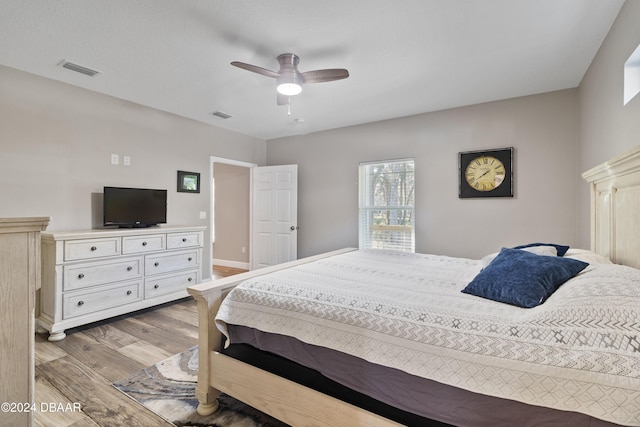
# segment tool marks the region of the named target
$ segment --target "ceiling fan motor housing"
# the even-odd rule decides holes
[[[276,80],[278,92],[285,95],[291,96],[299,94],[302,90],[302,85],[304,82],[304,78],[301,73],[297,70],[297,66],[299,63],[299,58],[297,55],[290,53],[286,53],[278,56],[277,58],[280,65],[280,68],[278,72],[279,76]]]

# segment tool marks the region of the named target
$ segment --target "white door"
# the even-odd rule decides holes
[[[256,167],[251,169],[252,196],[251,213],[251,270],[297,259],[297,165],[284,165],[280,166]]]

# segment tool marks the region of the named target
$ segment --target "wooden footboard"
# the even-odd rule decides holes
[[[388,427],[401,425],[375,414],[268,372],[214,351],[209,354],[209,368],[212,374],[212,385],[216,388],[292,426],[377,427]]]
[[[194,297],[197,303],[199,328],[199,359],[198,382],[196,390],[196,397],[199,402],[198,413],[202,415],[209,415],[215,412],[218,407],[217,398],[220,392],[224,392],[277,418],[281,418],[295,403],[295,398],[299,396],[299,385],[289,382],[298,386],[283,391],[280,395],[286,398],[280,407],[275,405],[275,401],[263,402],[245,394],[245,391],[257,389],[256,384],[262,384],[265,379],[256,375],[266,374],[271,375],[259,369],[251,375],[234,377],[243,382],[239,384],[228,381],[223,382],[215,376],[220,375],[229,369],[246,371],[257,369],[244,364],[238,365],[233,363],[233,359],[218,353],[220,349],[222,336],[220,331],[215,327],[214,320],[217,312],[223,299],[231,289],[247,279],[355,250],[351,248],[346,248],[269,267],[199,284],[188,288],[188,292]],[[386,424],[339,423],[331,422],[323,425],[396,425],[385,420]],[[292,425],[308,425],[304,418],[299,418],[297,422],[293,420],[284,421]],[[222,369],[217,368],[217,361],[221,361]],[[336,408],[332,405],[332,410],[323,412],[335,412]],[[230,367],[225,365],[231,363]],[[381,418],[371,414],[374,417]]]

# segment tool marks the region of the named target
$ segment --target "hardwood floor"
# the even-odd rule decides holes
[[[216,279],[229,276],[232,275],[242,273],[248,271],[246,270],[232,267],[220,266],[215,266],[213,269],[213,278]]]
[[[189,298],[66,331],[67,337],[59,342],[48,342],[46,334],[36,336],[35,352],[36,368],[36,411],[33,425],[50,427],[111,426],[145,427],[172,425],[120,392],[111,385],[114,381],[125,379],[140,370],[196,345],[198,337],[196,303],[190,296]],[[244,270],[215,267],[213,277],[218,278],[238,273]]]

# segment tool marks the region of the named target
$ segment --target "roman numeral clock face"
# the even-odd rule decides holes
[[[514,150],[511,146],[510,148],[463,152],[459,153],[459,198],[496,197],[513,197],[513,154]]]
[[[504,180],[506,172],[504,165],[501,161],[491,156],[480,156],[471,161],[467,167],[465,173],[465,179],[469,185],[478,191],[484,192],[494,190],[502,184]]]

